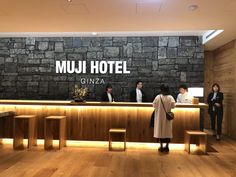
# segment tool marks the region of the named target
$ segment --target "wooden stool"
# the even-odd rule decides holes
[[[4,123],[5,125],[4,121],[5,123],[5,118],[11,115],[11,112],[7,111],[0,111],[0,145],[2,145],[2,140],[4,132]]]
[[[24,139],[24,132],[25,134],[24,127],[26,121],[28,124],[28,131],[27,129],[28,137],[28,146],[26,147],[30,148],[35,145],[37,145],[37,135],[36,120],[36,116],[34,115],[20,115],[14,117],[13,126],[13,149],[24,149],[23,141]]]
[[[65,146],[66,146],[66,116],[47,116],[49,117],[45,117],[44,126],[45,127],[44,132],[44,137],[45,141],[44,144],[44,149],[46,150],[53,149],[53,130],[52,125],[53,127],[53,122],[58,121],[59,125],[59,149],[60,149]]]
[[[0,124],[1,128],[0,126],[0,146],[2,144],[2,140],[3,136],[4,132],[3,134],[4,130],[4,123],[3,122],[5,117],[8,116],[8,112],[6,111],[0,111],[0,122],[1,120]]]
[[[112,136],[111,136],[113,133],[116,134],[114,133],[119,134],[123,134],[124,138],[124,152],[126,149],[126,129],[118,128],[111,128],[113,129],[109,129],[109,151],[112,150]]]
[[[207,134],[205,132],[199,131],[195,131],[187,130],[189,131],[185,131],[185,149],[189,154],[190,152],[190,147],[191,141],[191,137],[198,137],[199,141],[199,146],[202,151],[206,154],[207,152]]]

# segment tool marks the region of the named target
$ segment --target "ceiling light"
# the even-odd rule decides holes
[[[189,5],[188,8],[190,11],[194,11],[198,9],[199,7],[199,6],[195,4],[196,5]]]
[[[97,32],[92,32],[92,35],[97,35]]]
[[[222,30],[208,30],[203,36],[203,44],[207,43],[209,41],[217,36],[225,30],[220,29]]]
[[[67,0],[68,2],[72,2],[72,0]]]

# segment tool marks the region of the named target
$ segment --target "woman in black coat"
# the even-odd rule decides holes
[[[211,128],[213,131],[213,135],[215,135],[215,130],[216,118],[217,120],[217,124],[216,139],[219,140],[222,132],[222,128],[223,112],[223,101],[224,97],[222,92],[220,92],[220,86],[216,83],[212,85],[212,91],[208,96],[208,97],[207,101],[209,105],[208,112],[211,118]]]

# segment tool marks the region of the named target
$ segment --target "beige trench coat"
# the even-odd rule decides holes
[[[171,111],[171,109],[175,107],[175,102],[174,98],[170,95],[167,95],[165,96],[161,94],[159,95],[157,95],[153,102],[153,106],[155,109],[154,128],[154,137],[157,138],[171,138],[173,137],[172,132],[172,119],[171,121],[166,119],[166,114],[162,104],[161,101],[160,97],[162,98],[165,108],[167,112]]]

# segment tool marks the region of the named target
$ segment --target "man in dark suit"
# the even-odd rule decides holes
[[[112,85],[111,84],[107,84],[106,89],[106,91],[102,94],[101,99],[101,101],[106,102],[113,102],[114,101],[114,97],[112,93]]]
[[[140,80],[136,82],[136,89],[132,90],[130,94],[130,101],[133,102],[139,102],[139,103],[143,102],[147,102],[147,98],[146,95],[142,89],[143,87],[143,85],[142,80],[141,82]]]

